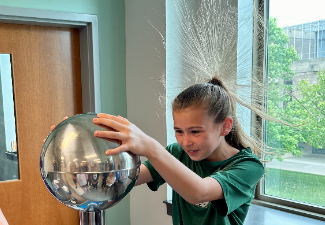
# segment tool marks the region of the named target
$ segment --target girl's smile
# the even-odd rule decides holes
[[[197,151],[199,150],[193,150],[195,151],[190,150],[192,151],[188,150],[187,153],[190,155],[194,155],[199,152]]]

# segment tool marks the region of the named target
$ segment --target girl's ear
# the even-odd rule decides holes
[[[232,118],[228,116],[228,118],[227,116],[223,122],[223,126],[222,129],[221,136],[225,136],[228,135],[231,130],[232,130],[233,122]]]

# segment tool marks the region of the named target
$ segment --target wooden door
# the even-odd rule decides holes
[[[59,224],[79,224],[78,212],[63,205],[52,196],[45,186],[40,175],[39,162],[40,153],[43,142],[50,130],[50,126],[58,123],[66,116],[71,116],[82,112],[79,39],[79,31],[75,29],[61,28],[0,23],[0,53],[10,53],[12,58],[16,124],[18,147],[19,171],[19,180],[0,182],[0,206],[10,225],[14,225]]]

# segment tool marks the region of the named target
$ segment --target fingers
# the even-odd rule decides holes
[[[52,131],[55,127],[55,125],[52,125],[51,128]],[[68,119],[68,117],[64,117],[63,120],[63,121],[67,119]]]
[[[112,120],[124,125],[127,125],[131,123],[126,119],[121,116],[115,116],[107,114],[102,113],[98,113],[97,116],[99,118],[104,118]]]
[[[108,139],[115,140],[121,140],[121,141],[125,140],[125,135],[119,132],[113,131],[95,131],[94,135],[95,137]]]
[[[105,126],[106,125],[96,124],[98,126],[104,129],[104,130],[111,131],[117,131],[113,129],[113,128]]]
[[[110,149],[105,152],[106,155],[114,155],[127,151],[127,148],[123,145],[120,146],[114,149]]]
[[[102,138],[107,140],[112,141],[119,144],[120,146],[114,149],[111,149],[107,150],[105,154],[108,155],[113,155],[118,154],[124,151],[126,151],[126,144],[122,145],[122,140],[126,139],[125,138],[125,135],[121,133],[113,131],[96,131],[94,135],[96,136],[94,137]]]
[[[122,141],[120,140],[115,139],[111,139],[103,137],[97,137],[111,142],[118,144],[119,145],[123,144],[122,143]]]
[[[122,117],[123,116],[115,116],[107,114],[102,113],[98,113],[96,118],[93,119],[94,124],[95,124],[101,127],[103,127],[108,131],[95,131],[94,136],[96,137],[105,139],[119,144],[120,146],[114,149],[110,149],[106,151],[105,155],[114,155],[128,150],[127,144],[122,144],[126,139],[126,135],[120,132],[120,131],[124,131],[126,128],[130,123],[127,119]]]
[[[110,118],[112,117],[106,118],[100,117],[102,118],[95,118],[93,119],[93,123],[97,125],[103,125],[107,127],[111,128],[116,131],[123,131],[125,130],[125,126],[121,123],[113,119]],[[115,118],[117,118],[116,116]],[[105,129],[107,129],[106,127]]]
[[[121,119],[126,122],[130,123],[127,119],[119,115],[117,117]]]
[[[51,131],[57,126],[53,125],[50,127]],[[68,117],[64,117],[63,120],[63,121],[67,119],[68,119]],[[43,144],[46,140],[45,138],[43,141]]]

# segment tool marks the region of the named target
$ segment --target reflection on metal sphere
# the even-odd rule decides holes
[[[67,206],[85,212],[97,212],[113,206],[123,199],[130,191],[134,186],[138,176],[141,162],[139,156],[126,152],[110,156],[105,155],[106,150],[115,148],[119,145],[115,142],[94,137],[94,131],[105,129],[93,124],[93,118],[98,117],[93,113],[77,115],[67,119],[56,126],[48,136],[42,148],[40,158],[40,169],[43,180],[48,189],[54,197]]]

